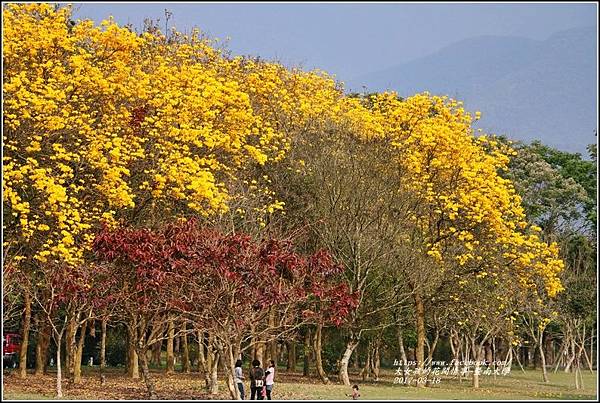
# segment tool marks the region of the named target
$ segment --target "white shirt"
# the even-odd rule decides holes
[[[274,377],[275,369],[274,367],[270,367],[265,371],[271,372],[267,375],[266,376],[265,381],[265,385],[273,385],[274,383]]]
[[[234,371],[235,373],[235,379],[236,383],[243,383],[243,377],[242,368],[240,367],[235,367]]]

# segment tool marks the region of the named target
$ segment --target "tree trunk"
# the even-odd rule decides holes
[[[309,368],[310,361],[311,341],[311,334],[310,329],[309,327],[306,331],[305,335],[304,346],[304,360],[303,375],[304,377],[308,377],[310,373]]]
[[[381,363],[380,346],[380,340],[376,340],[375,347],[373,352],[372,365],[374,377],[374,381],[379,381],[380,367]]]
[[[21,344],[19,354],[19,378],[26,378],[27,374],[27,354],[30,328],[31,324],[31,307],[32,301],[30,292],[26,289],[24,293],[24,307],[23,324],[21,336]]]
[[[362,378],[363,382],[370,378],[371,360],[372,355],[371,351],[372,347],[372,343],[370,341],[367,346],[365,363],[363,368],[361,370],[360,374]]]
[[[251,330],[251,337],[250,344],[251,342],[250,353],[250,361],[256,359],[256,349],[257,347],[255,342],[256,340],[256,334],[254,326]]]
[[[547,365],[551,368],[554,364],[555,360],[555,352],[553,338],[547,335],[545,340],[544,347],[544,353],[546,360]]]
[[[433,341],[431,345],[428,344],[428,354],[427,361],[426,361],[430,366],[433,359],[433,355],[435,351],[439,338],[439,331],[437,328],[435,331],[435,336]]]
[[[235,382],[235,359],[232,346],[230,344],[224,346],[219,340],[218,345],[218,349],[221,360],[222,367],[226,374],[227,378],[227,384],[231,399],[234,400],[241,400],[241,395],[240,397],[239,391]]]
[[[397,338],[399,347],[400,355],[402,362],[401,361],[402,374],[402,378],[403,386],[406,382],[407,359],[407,357],[403,340],[403,333],[402,329],[399,325],[397,328]]]
[[[218,369],[219,357],[219,353],[213,350],[212,355],[212,361],[210,377],[210,394],[214,395],[218,394]]]
[[[346,348],[342,356],[340,363],[340,369],[339,371],[341,379],[346,386],[350,386],[350,382],[348,372],[348,365],[350,357],[358,344],[359,340],[354,339],[353,334],[350,339],[347,343]]]
[[[526,373],[522,364],[519,357],[520,355],[520,354],[519,350],[517,350],[514,355],[521,370],[524,375]]]
[[[61,356],[61,350],[62,336],[62,332],[57,336],[56,343],[57,341],[56,362],[57,366],[56,385],[56,390],[57,398],[63,398],[62,387],[62,379]]]
[[[185,373],[191,373],[191,368],[189,354],[188,338],[186,329],[187,325],[184,320],[182,327],[183,335],[181,336],[182,354],[182,371]]]
[[[510,369],[512,365],[513,353],[513,349],[511,345],[509,345],[509,348],[503,366],[503,368],[508,368]]]
[[[45,374],[47,371],[48,351],[51,337],[49,325],[40,317],[40,330],[38,336],[36,348],[36,362],[35,375],[37,376]]]
[[[73,383],[78,384],[81,382],[81,365],[83,350],[85,339],[87,329],[88,321],[86,321],[81,325],[80,335],[75,353],[74,368],[73,379]]]
[[[450,332],[449,341],[453,357],[453,362],[452,360],[454,366],[453,370],[453,374],[458,375],[460,380],[459,368],[460,364],[461,343],[461,339],[458,334],[458,332],[452,329]]]
[[[76,348],[76,343],[77,323],[79,319],[79,315],[71,317],[68,323],[67,328],[67,333],[65,338],[66,348],[66,359],[67,371],[66,375],[69,379],[73,380],[75,358]]]
[[[156,399],[157,397],[154,382],[151,377],[148,364],[147,349],[141,349],[138,344],[135,350],[135,354],[140,357],[141,364],[142,368],[142,375],[146,386],[149,399]]]
[[[296,341],[294,340],[289,340],[287,343],[287,370],[290,371],[295,371],[296,365]]]
[[[161,341],[157,341],[150,346],[151,351],[151,355],[149,364],[153,365],[159,368],[160,368],[162,364],[161,360],[162,346],[162,339]]]
[[[270,359],[269,357],[269,359],[274,361],[276,366],[278,362],[278,344],[277,340],[273,340],[269,342]],[[265,367],[268,367],[267,363],[265,363]]]
[[[135,379],[139,379],[139,362],[138,355],[136,349],[138,348],[136,345],[137,343],[135,335],[136,332],[132,326],[138,326],[134,323],[127,326],[128,332],[128,349],[127,374],[129,378]]]
[[[358,369],[360,368],[359,357],[359,346],[357,346],[357,348],[355,350],[351,359],[352,359],[352,366],[354,369]]]
[[[471,343],[473,355],[473,359],[475,362],[475,364],[473,372],[473,388],[477,389],[480,385],[479,384],[479,361],[481,360],[481,356],[480,351],[481,350],[480,346],[476,344],[474,340],[473,339]]]
[[[201,330],[197,330],[198,348],[198,360],[197,369],[199,373],[203,373],[205,376],[208,371],[205,353],[204,340],[204,335]]]
[[[101,322],[101,339],[100,360],[100,369],[102,370],[106,368],[106,347],[107,325],[107,318],[103,318]]]
[[[174,374],[174,342],[175,336],[174,338],[175,330],[173,320],[168,320],[168,332],[167,345],[166,374]]]
[[[556,357],[554,365],[555,365],[554,372],[555,373],[557,372],[560,365],[563,361],[563,357],[565,352],[565,349],[567,345],[565,337],[561,342],[561,346],[560,346],[558,354],[554,356]]]
[[[425,317],[424,306],[421,295],[419,293],[415,293],[414,296],[416,313],[417,343],[416,350],[416,354],[417,368],[419,369],[419,373],[423,373],[424,367],[424,354],[425,336],[426,338],[425,329]],[[420,383],[416,382],[418,387],[425,387],[424,383]]]
[[[567,351],[571,350],[571,353],[567,362],[565,366],[564,372],[566,373],[570,372],[571,366],[573,363],[575,359],[576,354],[575,349],[575,343],[574,336],[570,334],[568,343]]]
[[[283,362],[285,361],[285,357],[284,353],[285,349],[285,344],[279,342],[275,345],[277,345],[277,356],[276,363]]]
[[[265,355],[265,345],[264,341],[257,340],[256,343],[255,353],[255,357],[254,358],[260,362],[260,365],[264,367],[265,365],[264,359]]]
[[[215,351],[214,344],[214,336],[209,334],[207,345],[207,367],[208,371],[206,372],[205,377],[206,385],[208,393],[213,394],[213,395],[218,394],[218,387],[217,376],[219,357],[219,353]]]
[[[273,360],[277,365],[277,340],[273,339],[268,342],[267,349],[268,353],[266,359],[267,360]],[[275,328],[275,316],[276,310],[270,307],[268,322],[270,329]],[[268,362],[264,362],[264,368],[268,367]]]
[[[321,351],[322,349],[322,324],[317,324],[315,336],[313,339],[313,347],[315,354],[316,367],[318,375],[324,384],[329,384],[329,380],[323,367]]]
[[[538,343],[539,349],[539,355],[540,357],[542,370],[543,380],[546,383],[550,382],[549,381],[546,365],[546,361],[544,351],[544,331],[540,330]]]
[[[594,330],[593,326],[591,330],[590,345],[590,353],[589,357],[590,361],[590,372],[594,373],[593,372],[593,365],[594,353],[593,355],[594,349]]]

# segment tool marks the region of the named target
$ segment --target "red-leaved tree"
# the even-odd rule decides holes
[[[143,375],[150,398],[157,397],[150,377],[146,355],[148,348],[163,336],[153,324],[160,320],[174,319],[191,322],[187,329],[199,329],[210,334],[226,374],[231,398],[240,398],[234,383],[234,361],[252,346],[257,335],[264,341],[273,340],[291,333],[304,324],[312,323],[340,325],[356,303],[357,296],[350,293],[342,275],[342,268],[335,265],[325,250],[305,258],[296,252],[291,241],[278,239],[254,240],[246,234],[224,234],[217,230],[200,226],[198,220],[190,219],[155,230],[122,228],[111,231],[106,228],[95,238],[94,247],[99,260],[110,263],[117,282],[113,292],[119,295],[120,317],[131,329],[137,340],[136,349],[141,361]]]

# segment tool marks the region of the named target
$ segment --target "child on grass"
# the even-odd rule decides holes
[[[360,396],[359,389],[358,385],[354,384],[352,388],[352,394],[346,394],[346,396],[351,396],[353,400],[358,400],[358,399]]]

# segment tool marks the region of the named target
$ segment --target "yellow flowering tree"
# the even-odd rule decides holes
[[[228,185],[242,166],[261,163],[279,154],[279,148],[271,142],[274,132],[254,111],[250,98],[238,81],[223,74],[209,61],[222,56],[196,33],[190,38],[169,42],[159,33],[146,32],[139,35],[108,20],[95,27],[91,21],[71,21],[69,7],[56,9],[48,4],[10,4],[4,9],[3,96],[3,114],[4,132],[3,189],[5,244],[9,257],[21,270],[31,274],[48,263],[75,266],[83,261],[94,231],[100,222],[152,223],[186,212],[204,215],[227,211],[229,196]]]

